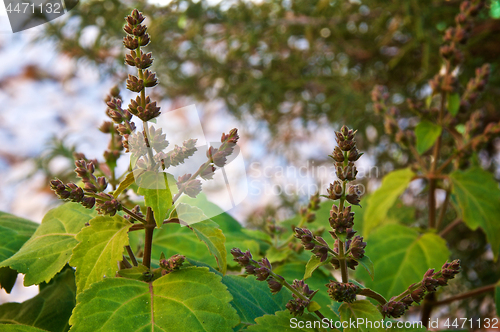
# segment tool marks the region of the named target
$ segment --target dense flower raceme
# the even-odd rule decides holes
[[[455,261],[445,263],[440,270],[436,272],[432,269],[428,270],[424,275],[422,281],[416,284],[409,286],[407,290],[401,294],[393,298],[381,307],[381,311],[384,316],[396,318],[402,316],[409,307],[414,303],[419,304],[427,293],[431,293],[435,292],[439,286],[446,286],[449,280],[453,279],[460,271],[460,260],[453,260]]]

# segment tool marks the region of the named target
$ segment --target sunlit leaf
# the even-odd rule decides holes
[[[73,249],[78,243],[74,236],[83,228],[86,223],[96,215],[95,211],[87,209],[76,203],[67,203],[49,211],[44,217],[41,224],[33,235],[22,247],[16,254],[1,263],[0,266],[8,266],[20,272],[25,274],[24,284],[27,286],[40,283],[44,281],[48,282],[56,273],[60,271],[69,260]]]
[[[73,250],[73,253],[69,263],[76,268],[76,281],[78,292],[85,290],[93,283],[99,281],[104,277],[114,277],[118,269],[118,262],[122,260],[125,245],[128,245],[128,230],[132,224],[124,218],[118,215],[112,217],[108,216],[98,216],[90,221],[90,226],[86,227],[80,231],[76,237],[79,243]]]

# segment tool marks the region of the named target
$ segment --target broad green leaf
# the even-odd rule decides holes
[[[5,332],[47,332],[47,330],[44,330],[29,326],[25,325],[9,324],[0,324],[0,331]]]
[[[290,249],[287,247],[281,250],[276,249],[273,245],[272,247],[271,247],[267,250],[265,255],[271,263],[280,262],[284,260],[288,257],[290,253]]]
[[[237,328],[256,323],[253,320],[266,314],[273,314],[277,311],[286,309],[286,304],[291,298],[291,293],[284,288],[278,293],[273,295],[270,291],[266,282],[257,281],[254,276],[241,277],[243,276],[226,275],[222,279],[222,283],[226,285],[233,298],[231,304],[236,310],[241,320],[241,322],[235,330],[240,330]]]
[[[426,151],[433,146],[437,139],[441,135],[442,127],[430,121],[424,120],[419,123],[415,128],[416,144],[417,153],[422,154]]]
[[[320,257],[319,259],[316,255],[312,254],[308,262],[307,262],[305,270],[303,279],[305,280],[311,277],[314,271],[319,267],[323,265],[329,264],[331,262],[328,259],[323,262],[321,262]]]
[[[355,259],[359,264],[361,266],[367,271],[373,281],[374,277],[374,268],[373,263],[368,256],[364,255],[361,259]]]
[[[239,321],[236,311],[229,303],[232,298],[225,285],[221,284],[221,277],[209,272],[207,268],[189,267],[170,273],[150,283],[122,278],[107,278],[93,285],[77,296],[77,305],[70,320],[72,327],[71,332],[144,331],[213,331],[230,332]]]
[[[142,265],[135,266],[131,268],[127,269],[123,269],[118,271],[118,275],[125,278],[144,281],[144,274],[150,270],[145,266],[141,264]]]
[[[151,207],[154,213],[155,220],[158,228],[160,228],[166,216],[167,212],[172,207],[172,194],[169,186],[176,182],[171,175],[163,172],[146,171],[137,178],[137,183],[139,187],[138,194],[144,196],[146,206]]]
[[[454,116],[456,116],[460,107],[460,97],[458,93],[451,93],[453,94],[448,94],[448,111]]]
[[[78,243],[74,236],[83,228],[86,223],[96,215],[95,211],[87,209],[76,203],[67,203],[49,211],[44,217],[41,224],[32,236],[15,255],[0,263],[0,267],[4,266],[8,266],[20,272],[25,274],[24,284],[27,286],[40,283],[44,281],[48,282],[56,273],[60,271],[69,260],[73,249]]]
[[[132,173],[131,171],[130,173],[128,173],[124,180],[121,181],[117,189],[113,192],[113,196],[116,198],[125,190],[131,185],[133,184],[135,180],[133,171]]]
[[[0,212],[0,237],[2,240],[0,243],[0,263],[15,254],[32,235],[36,230],[39,224],[33,222],[4,212]],[[17,277],[17,272],[7,267],[2,267],[0,270],[0,287],[5,289],[8,294],[14,285]]]
[[[0,306],[0,323],[17,324],[26,325],[42,329],[53,332],[60,332],[69,330],[68,322],[75,304],[75,294],[76,290],[74,274],[72,268],[67,268],[57,276],[33,298],[22,303],[6,303]],[[0,330],[5,331],[2,326]]]
[[[320,331],[321,326],[319,318],[311,314],[305,314],[297,317],[291,316],[288,310],[284,311],[279,311],[272,315],[267,315],[255,319],[256,325],[252,325],[246,328],[245,331],[266,332],[272,331],[281,332],[292,332],[296,331],[311,332]],[[317,328],[313,327],[316,323]]]
[[[8,267],[1,267],[0,270],[0,287],[4,289],[8,293],[10,293],[12,289],[16,282],[18,273],[14,270]]]
[[[285,310],[287,302],[293,297],[288,289],[284,288],[278,293],[273,295],[270,291],[266,282],[257,281],[254,276],[241,276],[229,275],[223,276],[216,270],[206,264],[188,259],[189,263],[195,266],[208,267],[210,271],[222,277],[222,283],[226,285],[228,290],[234,298],[230,303],[236,310],[241,320],[240,324],[236,326],[233,330],[238,331],[247,325],[254,324],[254,319],[267,314],[274,314],[276,311]]]
[[[185,203],[180,203],[175,206],[170,215],[168,219],[177,218],[181,220],[181,226],[191,225],[195,223],[201,222],[201,221],[209,219],[203,212],[202,210],[195,206],[191,206]]]
[[[395,203],[389,210],[387,214],[387,218],[391,220],[391,222],[395,223],[399,223],[409,225],[415,222],[415,211],[416,211],[415,207],[406,205],[398,198]]]
[[[376,328],[375,326],[380,326],[383,319],[382,315],[377,308],[377,307],[367,300],[361,300],[351,303],[344,303],[340,306],[339,310],[342,322],[348,322],[350,323],[354,321],[357,323],[356,327],[350,327],[344,328],[344,332],[385,332],[385,328],[381,327]],[[380,325],[373,325],[375,323]]]
[[[500,251],[500,190],[496,181],[492,174],[479,168],[475,167],[464,172],[460,171],[456,171],[451,174],[450,178],[453,184],[452,193],[456,197],[462,218],[466,224],[470,229],[474,230],[481,226],[491,246],[496,261]]]
[[[319,290],[319,292],[314,296],[314,300],[319,303],[322,308],[325,308],[333,302],[328,295],[326,291],[327,289],[325,285],[328,284],[333,277],[327,275],[320,270],[317,270],[312,278],[307,279],[306,282],[311,290]],[[291,284],[294,279],[302,280],[304,276],[305,268],[304,263],[300,262],[292,262],[280,266],[272,270],[277,274],[282,276]],[[333,315],[328,316],[328,312],[321,312],[330,318],[334,318]]]
[[[382,181],[381,187],[371,194],[367,202],[367,208],[364,214],[363,227],[363,235],[366,239],[373,230],[389,221],[387,217],[389,209],[392,207],[398,198],[405,190],[415,174],[408,168],[391,172],[386,175]]]
[[[225,246],[225,237],[217,224],[211,220],[204,220],[204,221],[193,224],[190,226],[193,230],[200,241],[203,241],[209,250],[211,254],[215,257],[219,270],[223,274],[225,274],[227,269],[227,254]]]
[[[374,231],[367,242],[366,255],[370,257],[373,263],[376,273],[373,281],[365,271],[359,269],[357,276],[365,282],[365,286],[374,290],[386,298],[390,298],[401,293],[410,285],[421,280],[425,272],[431,268],[440,269],[442,265],[446,262],[450,254],[444,239],[435,234],[429,233],[421,235],[414,229],[400,225],[386,225]]]
[[[217,267],[216,262],[207,249],[204,243],[199,240],[192,230],[186,227],[180,227],[176,224],[165,224],[159,229],[155,230],[153,245],[153,258],[159,258],[160,253],[163,251],[167,257],[177,254],[183,254],[188,258],[208,264],[208,265]],[[249,238],[246,234],[242,232],[243,229],[237,221],[214,204],[206,200],[205,195],[201,194],[194,199],[185,195],[181,196],[180,200],[185,203],[200,208],[203,212],[213,216],[211,219],[218,224],[226,238],[225,246],[226,250],[226,260],[228,265],[233,266],[237,265],[229,251],[234,247],[238,247],[244,250],[250,249],[252,253],[258,253],[260,248],[259,243]],[[131,237],[131,244],[134,233],[129,234]],[[260,242],[264,245],[266,243]]]
[[[244,229],[242,229],[242,232],[253,238],[261,240],[272,244],[273,240],[270,235],[260,230]]]
[[[114,277],[118,269],[118,262],[122,260],[123,256],[124,246],[129,244],[127,232],[129,228],[132,224],[124,218],[118,215],[112,217],[108,216],[98,216],[90,221],[90,226],[84,228],[77,234],[76,238],[80,243],[73,250],[73,254],[69,263],[76,268],[76,281],[78,292],[85,290],[93,283],[99,281],[104,277]]]

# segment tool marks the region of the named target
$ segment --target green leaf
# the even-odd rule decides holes
[[[12,289],[16,282],[18,273],[14,270],[8,267],[1,267],[0,270],[0,287],[4,289],[8,293],[10,293]]]
[[[276,249],[273,245],[266,252],[266,256],[270,262],[271,263],[280,262],[284,260],[289,256],[290,252],[289,248],[287,247],[281,250]]]
[[[285,332],[302,331],[306,332],[321,331],[317,328],[313,328],[315,321],[317,326],[321,327],[319,319],[315,316],[311,314],[305,314],[297,317],[291,316],[288,310],[284,311],[279,311],[272,315],[267,315],[255,319],[256,325],[253,325],[246,328],[245,331],[265,332],[274,331]]]
[[[53,332],[66,331],[69,329],[68,321],[72,313],[73,308],[75,305],[75,296],[76,288],[75,284],[74,273],[71,268],[67,268],[57,276],[33,298],[22,303],[6,303],[0,306],[0,323],[17,324],[26,325],[42,329]],[[5,331],[3,325],[0,331]],[[30,331],[26,329],[23,331]]]
[[[356,261],[367,271],[372,280],[374,280],[374,268],[373,263],[368,256],[364,255],[361,259],[353,259]]]
[[[132,173],[131,171],[130,173],[128,173],[124,180],[121,181],[117,189],[113,192],[113,196],[116,198],[125,190],[131,185],[133,184],[135,180],[133,171]]]
[[[45,330],[40,329],[33,327],[24,325],[10,324],[0,324],[0,330],[3,332],[48,332]]]
[[[291,293],[287,290],[283,288],[279,293],[273,295],[270,291],[266,282],[257,281],[254,276],[241,277],[243,276],[225,275],[222,279],[222,283],[226,285],[233,298],[231,305],[236,309],[237,313],[241,320],[241,324],[236,327],[235,331],[239,330],[238,327],[242,327],[246,325],[254,324],[255,319],[266,314],[273,314],[277,311],[286,309],[286,304],[291,297]]]
[[[158,228],[162,226],[163,222],[166,217],[167,211],[172,207],[172,194],[169,185],[175,184],[175,181],[171,175],[163,172],[147,171],[137,177],[137,183],[139,187],[138,194],[144,196],[146,206],[151,207],[154,213],[155,220]]]
[[[496,181],[492,174],[478,167],[474,167],[466,171],[456,171],[449,175],[453,184],[452,193],[456,197],[462,218],[465,223],[470,229],[475,230],[479,227],[482,228],[491,246],[496,261],[500,251],[500,223],[498,222],[500,215],[500,190]]]
[[[33,235],[22,247],[17,253],[8,259],[0,263],[0,267],[5,266],[9,266],[21,273],[25,274],[24,284],[27,286],[40,283],[44,281],[48,282],[56,273],[60,271],[69,260],[73,249],[78,243],[74,236],[83,228],[85,224],[96,215],[95,211],[87,209],[76,203],[67,203],[49,211],[44,217],[41,224]]]
[[[232,331],[232,327],[238,324],[239,320],[235,310],[229,303],[233,299],[225,286],[221,282],[221,277],[209,272],[207,268],[189,267],[168,274],[150,283],[122,278],[107,278],[93,285],[87,290],[79,294],[77,298],[77,305],[70,320],[72,327],[71,332],[128,331],[186,331]]]
[[[321,306],[315,301],[311,301],[308,306],[307,309],[309,312],[313,312],[317,311],[321,309]]]
[[[0,237],[2,240],[0,243],[0,261],[3,261],[15,254],[32,235],[36,230],[40,224],[6,213],[0,211]]]
[[[73,250],[73,254],[69,263],[76,268],[76,281],[78,293],[88,288],[93,283],[99,281],[104,277],[114,277],[118,269],[118,262],[122,260],[123,256],[124,246],[128,245],[128,228],[133,225],[124,218],[118,215],[112,217],[108,216],[98,216],[90,221],[90,226],[84,228],[77,234],[76,238],[80,243]]]
[[[437,139],[441,135],[442,127],[436,124],[426,120],[419,122],[415,129],[416,141],[416,148],[418,153],[422,154],[426,151],[433,146]]]
[[[344,328],[343,332],[385,332],[385,328],[380,327],[378,328],[368,325],[376,322],[380,323],[383,319],[382,315],[377,308],[377,307],[367,300],[360,300],[352,303],[344,303],[340,306],[339,310],[342,322],[361,322],[360,319],[364,319],[364,323],[356,325],[356,327],[350,327]]]
[[[118,271],[118,275],[125,278],[144,281],[144,273],[148,272],[149,270],[146,266],[142,265],[138,265],[128,269],[123,269]]]
[[[448,94],[447,103],[448,101],[448,109],[450,113],[454,116],[456,116],[460,107],[460,97],[458,93],[454,93],[452,94]]]
[[[405,190],[415,174],[408,168],[394,171],[386,175],[382,181],[381,187],[373,193],[372,193],[367,202],[367,208],[364,214],[363,227],[363,233],[365,240],[375,228],[384,224],[389,221],[387,217],[389,209],[393,206],[397,199]]]
[[[270,243],[274,242],[273,241],[270,235],[260,230],[242,229],[242,232],[251,237]]]
[[[4,212],[0,212],[0,237],[2,240],[0,243],[0,263],[15,254],[32,235],[36,230],[39,224]],[[7,267],[2,267],[0,270],[0,287],[5,289],[9,294],[17,279],[17,272]]]
[[[375,272],[377,272],[373,281],[364,270],[359,270],[357,276],[365,282],[365,286],[374,290],[386,298],[390,298],[401,293],[411,284],[420,281],[427,270],[431,268],[440,269],[442,265],[446,262],[450,254],[444,239],[437,235],[432,233],[428,233],[421,235],[415,230],[405,226],[392,224],[384,226],[379,228],[371,234],[370,238],[367,242],[366,255],[370,257],[373,262]]]
[[[225,236],[219,228],[218,224],[210,220],[204,220],[204,221],[193,224],[190,226],[193,230],[200,241],[203,241],[209,250],[211,254],[215,257],[219,270],[223,274],[225,274],[227,269],[227,254],[225,246]]]
[[[329,264],[331,262],[328,259],[323,262],[321,262],[320,258],[313,254],[307,263],[305,270],[303,279],[305,280],[311,277],[313,273],[318,267]]]
[[[170,214],[169,219],[177,218],[181,220],[181,226],[191,225],[195,223],[201,222],[201,221],[209,219],[203,212],[202,210],[197,207],[189,205],[185,203],[178,203],[175,207]]]

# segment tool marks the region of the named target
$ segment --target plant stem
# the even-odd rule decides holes
[[[348,274],[345,257],[344,254],[344,244],[343,242],[339,240],[339,257],[338,257],[340,265],[342,277],[342,281],[343,283],[347,283],[348,281]]]
[[[338,257],[340,265],[342,278],[342,282],[347,284],[349,279],[348,274],[347,263],[345,258],[344,247],[344,242],[340,240],[340,237],[338,240],[338,244],[339,252]],[[346,186],[347,182],[348,181],[344,180],[342,186],[343,187],[342,192],[342,197],[340,198],[339,205],[339,214],[340,216],[343,212],[346,193]],[[344,151],[345,157],[344,165],[345,165],[347,160],[347,156],[345,152]]]
[[[456,219],[445,227],[439,234],[439,236],[443,237],[447,235],[450,231],[458,225],[463,222],[463,220],[459,218]]]
[[[124,255],[122,255],[122,259],[123,258],[121,262],[125,267],[126,268],[131,268],[132,266],[129,261],[128,261]]]
[[[147,224],[145,224],[145,241],[143,261],[142,264],[148,268],[149,270],[151,263],[151,258],[152,242],[154,230],[155,226],[156,226],[154,218],[153,210],[149,207],[148,206],[146,218]]]
[[[369,297],[376,300],[377,301],[382,305],[386,304],[387,302],[387,300],[381,295],[368,288],[364,288],[366,289],[363,289],[357,294]]]
[[[421,321],[424,327],[427,328],[432,311],[433,307],[433,303],[435,299],[435,294],[434,292],[426,295],[423,302],[422,312]]]
[[[133,265],[136,266],[138,266],[138,263],[134,254],[130,246],[131,245],[129,245],[125,246],[125,247],[129,256],[131,260]]]
[[[450,190],[447,190],[446,193],[445,199],[441,208],[437,223],[436,228],[437,229],[439,230],[442,223],[446,214],[446,212],[450,197]]]
[[[451,297],[444,300],[438,301],[433,302],[432,305],[437,306],[447,304],[456,301],[461,300],[481,294],[487,292],[494,291],[497,284],[492,284],[473,290],[454,296]]]
[[[128,214],[135,219],[139,221],[144,224],[147,224],[147,221],[143,218],[133,212],[127,208],[123,206],[122,205],[122,210]]]

